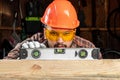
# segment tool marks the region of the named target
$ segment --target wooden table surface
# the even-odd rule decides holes
[[[118,59],[115,60],[111,59],[112,60],[108,59],[110,60],[77,60],[71,61],[73,60],[0,60],[0,80],[120,80],[120,60]]]

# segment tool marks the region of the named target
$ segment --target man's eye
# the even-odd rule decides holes
[[[55,36],[59,35],[57,33],[52,31],[52,32],[49,33],[54,36]]]
[[[71,33],[69,32],[64,32],[63,35],[69,35]]]

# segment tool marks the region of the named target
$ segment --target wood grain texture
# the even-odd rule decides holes
[[[65,60],[57,61],[53,60],[47,61],[49,60],[1,60],[0,63],[0,80],[120,80],[120,60],[83,60],[79,61]]]

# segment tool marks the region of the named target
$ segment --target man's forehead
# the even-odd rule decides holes
[[[45,28],[49,30],[60,31],[67,31],[76,30],[74,29],[65,28],[57,27],[59,28],[48,26],[49,25],[45,25]]]
[[[54,31],[59,31],[63,32],[68,31],[73,31],[69,29],[50,29]]]

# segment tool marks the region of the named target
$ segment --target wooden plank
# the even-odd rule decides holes
[[[120,80],[120,60],[83,60],[79,61],[75,60],[76,61],[68,60],[60,60],[62,61],[56,60],[49,60],[51,61],[45,60],[1,60],[0,63],[0,80]]]
[[[0,30],[13,30],[13,28],[12,27],[4,26],[0,26]],[[21,31],[23,29],[20,27],[16,27],[15,31],[16,30]]]
[[[107,28],[80,28],[80,31],[86,31],[89,32],[87,31],[98,30],[103,31],[107,31]],[[116,28],[116,31],[120,31],[120,28]],[[114,30],[114,28],[109,28],[112,30]]]

